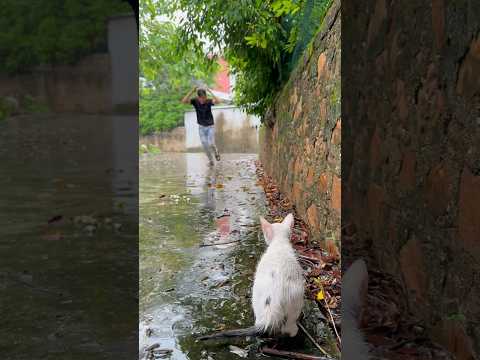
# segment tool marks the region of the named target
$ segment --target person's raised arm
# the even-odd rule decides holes
[[[192,88],[185,96],[181,101],[182,103],[186,104],[190,104],[190,97],[192,94],[197,88],[196,86]]]
[[[213,93],[210,88],[207,88],[208,92],[212,95],[213,99],[213,103],[215,104],[219,104],[220,103],[220,99],[217,98]]]

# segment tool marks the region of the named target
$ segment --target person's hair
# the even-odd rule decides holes
[[[206,91],[203,89],[198,89],[197,92],[197,94],[199,97],[206,96]]]

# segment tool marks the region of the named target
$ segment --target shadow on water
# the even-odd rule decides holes
[[[148,155],[141,156],[140,166],[140,358],[145,356],[144,348],[159,342],[160,348],[173,350],[170,359],[231,359],[238,356],[231,353],[225,343],[217,342],[202,343],[195,341],[192,335],[206,333],[225,328],[237,328],[253,325],[253,316],[250,305],[250,290],[257,261],[265,246],[263,238],[259,233],[258,216],[265,213],[264,195],[261,187],[257,186],[254,162],[256,155],[248,154],[226,154],[220,163],[209,169],[205,155],[200,153]],[[201,244],[226,243],[230,244],[200,247]]]

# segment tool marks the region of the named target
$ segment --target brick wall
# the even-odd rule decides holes
[[[335,1],[324,20],[320,31],[314,40],[311,51],[307,50],[279,96],[274,107],[265,118],[265,125],[261,131],[261,148],[260,157],[267,174],[273,177],[283,193],[287,195],[296,207],[298,213],[310,227],[313,240],[321,242],[333,237],[338,245],[340,234],[341,175],[340,163],[341,133],[340,100],[340,38],[341,34],[340,1]]]
[[[480,354],[480,232],[480,104],[480,2],[473,0],[454,1],[438,0],[417,2],[413,1],[359,0],[342,3],[343,18],[349,18],[349,25],[342,29],[342,105],[344,126],[342,151],[343,191],[342,223],[349,224],[356,230],[356,239],[372,252],[381,268],[396,276],[404,286],[408,305],[411,311],[424,319],[429,332],[452,351],[458,359],[475,359],[474,353]]]

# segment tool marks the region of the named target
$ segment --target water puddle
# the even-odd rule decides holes
[[[258,227],[258,216],[265,213],[264,193],[261,187],[256,185],[255,164],[256,154],[226,154],[215,167],[209,168],[204,154],[198,153],[171,154],[143,154],[140,161],[140,338],[139,348],[141,358],[146,358],[145,348],[159,344],[158,349],[171,350],[171,354],[164,354],[169,359],[229,359],[238,358],[224,342],[204,343],[196,342],[192,335],[228,328],[238,328],[252,325],[253,315],[250,306],[250,290],[257,261],[265,246]]]
[[[137,314],[125,313],[125,309],[135,308],[138,301],[132,294],[136,293],[137,274],[131,270],[137,267],[137,254],[130,249],[136,249],[138,228],[136,223],[138,194],[136,162],[138,148],[134,141],[128,141],[137,125],[137,118],[120,116],[44,115],[40,116],[23,116],[2,121],[0,125],[0,161],[3,165],[0,180],[0,278],[2,323],[9,329],[1,334],[0,347],[3,358],[27,359],[34,350],[34,358],[63,359],[84,359],[100,353],[106,358],[121,358],[128,355],[133,342],[136,346],[136,334],[130,331],[137,323]]]

